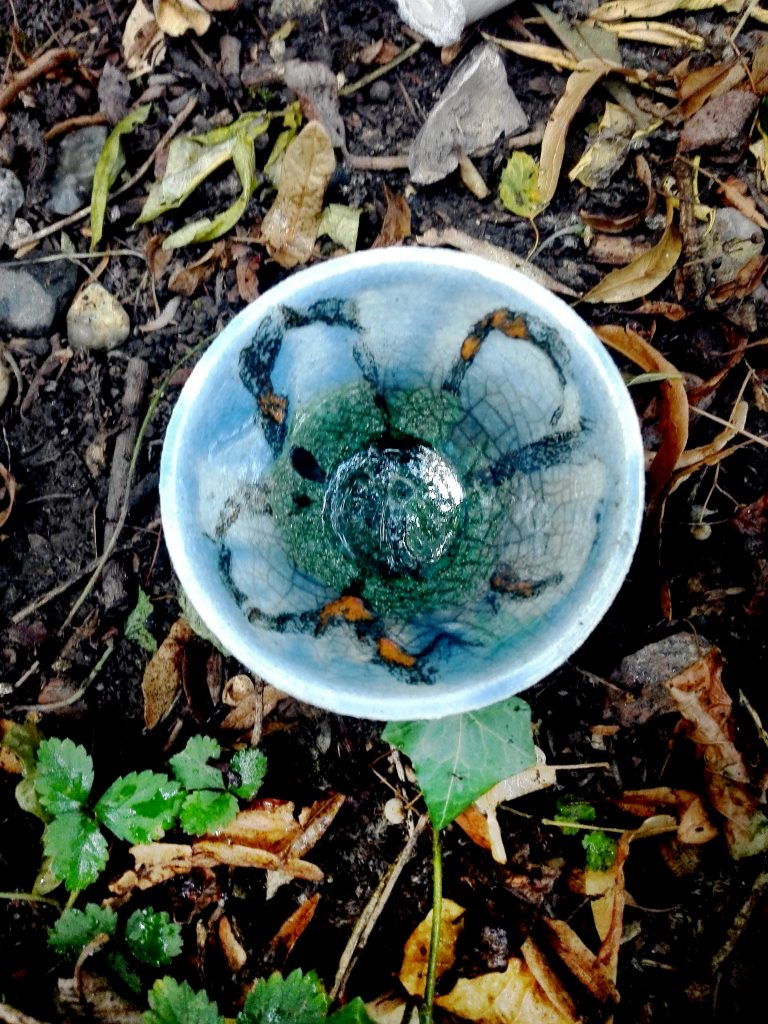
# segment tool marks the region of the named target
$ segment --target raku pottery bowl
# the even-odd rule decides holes
[[[160,489],[164,529],[173,564],[190,602],[224,647],[252,672],[304,701],[344,714],[386,720],[442,717],[495,703],[537,682],[575,651],[607,611],[628,569],[638,537],[643,498],[643,458],[637,418],[618,371],[591,330],[564,303],[523,276],[477,258],[441,250],[401,248],[352,254],[295,274],[247,307],[222,331],[191,374],[172,416],[163,448]]]

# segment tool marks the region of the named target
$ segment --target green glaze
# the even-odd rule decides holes
[[[467,470],[486,457],[484,443],[473,443],[471,451],[455,451],[450,439],[464,414],[455,396],[426,389],[390,392],[381,397],[366,382],[349,385],[300,410],[289,425],[286,442],[268,480],[269,503],[291,560],[298,570],[326,584],[334,593],[355,592],[379,613],[404,616],[455,605],[469,595],[485,593],[495,564],[498,534],[504,518],[505,485],[492,492],[468,481]],[[296,451],[310,455],[311,474],[297,466]]]

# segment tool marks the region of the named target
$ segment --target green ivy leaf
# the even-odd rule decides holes
[[[515,697],[478,711],[434,720],[388,723],[382,734],[383,739],[407,755],[412,763],[434,827],[441,830],[476,799],[501,780],[536,764],[536,759],[531,730],[530,707],[523,701]]]
[[[53,738],[41,741],[38,749],[37,764],[34,779],[36,790],[41,806],[51,814],[56,815],[79,809],[86,802],[94,781],[93,761],[85,748],[68,739]]]
[[[187,795],[180,812],[180,822],[184,831],[191,835],[201,835],[213,832],[228,825],[235,817],[238,811],[238,802],[232,794],[205,790],[199,790]]]
[[[106,865],[108,857],[108,844],[96,823],[79,811],[69,811],[54,818],[46,827],[43,838],[45,855],[51,858],[51,869],[54,875],[63,882],[68,891],[81,891],[94,882]]]
[[[236,1019],[236,1024],[321,1024],[326,1018],[329,1001],[321,983],[315,972],[303,973],[300,969],[296,969],[284,979],[276,971],[267,979],[258,981],[247,997],[243,1008]]]
[[[361,998],[357,997],[343,1007],[328,1017],[328,1024],[374,1024],[373,1020],[367,1011]]]
[[[150,1009],[143,1014],[144,1024],[223,1024],[224,1018],[219,1014],[217,1005],[209,999],[204,991],[195,992],[187,982],[179,983],[169,976],[156,980],[148,996]]]
[[[236,752],[231,761],[231,768],[236,772],[240,779],[240,785],[230,788],[232,792],[243,799],[249,800],[257,793],[263,782],[267,768],[267,760],[263,752],[255,748],[248,748]]]
[[[110,907],[102,907],[94,903],[88,903],[83,910],[67,908],[49,931],[48,944],[59,954],[73,960],[77,959],[84,948],[97,936],[103,933],[114,937],[117,923],[117,914]]]
[[[116,780],[103,795],[96,805],[95,816],[119,838],[132,843],[145,843],[161,839],[167,829],[175,823],[181,802],[178,783],[169,779],[166,775],[147,770],[139,773],[133,772]]]
[[[142,963],[154,966],[166,965],[182,952],[181,926],[171,921],[167,911],[156,912],[151,908],[143,908],[135,911],[127,920],[125,930],[125,941],[133,956]]]
[[[154,654],[158,647],[157,642],[148,628],[147,623],[153,612],[152,603],[144,590],[139,587],[136,604],[127,618],[124,629],[125,638],[150,654]]]
[[[205,736],[192,736],[182,751],[168,760],[174,775],[186,790],[214,789],[224,789],[224,783],[221,771],[206,763],[209,759],[219,757],[221,750],[220,745],[215,739]]]
[[[122,145],[122,136],[134,130],[134,128],[146,121],[151,108],[150,103],[138,107],[118,122],[108,136],[98,159],[94,173],[91,201],[91,250],[96,249],[102,237],[104,219],[109,191],[125,163]]]
[[[539,167],[535,159],[523,151],[519,149],[511,156],[502,172],[500,183],[499,196],[504,206],[512,213],[531,220],[537,216],[547,204],[543,201],[539,188]]]

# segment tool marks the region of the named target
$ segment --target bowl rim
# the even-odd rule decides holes
[[[162,445],[159,489],[164,536],[174,571],[192,607],[216,639],[244,667],[295,698],[335,713],[375,720],[431,719],[481,709],[531,687],[557,668],[581,646],[598,625],[618,594],[630,567],[639,538],[644,507],[644,461],[639,422],[618,368],[591,327],[557,296],[522,273],[479,256],[443,248],[393,247],[352,253],[296,271],[245,307],[218,333],[191,372],[174,407]],[[399,689],[387,697],[367,695],[363,684],[355,692],[324,683],[316,674],[299,675],[296,669],[251,644],[243,631],[221,614],[189,555],[179,500],[179,459],[186,425],[205,384],[208,370],[230,356],[253,331],[254,325],[272,310],[310,288],[356,272],[412,265],[438,269],[466,270],[526,296],[527,303],[538,306],[545,321],[566,334],[570,343],[575,341],[610,389],[610,403],[622,441],[623,468],[621,475],[626,487],[622,518],[616,523],[616,534],[600,574],[600,587],[594,589],[588,601],[564,623],[563,639],[525,661],[526,673],[517,668],[478,683],[468,674],[466,685],[447,690],[427,685]]]

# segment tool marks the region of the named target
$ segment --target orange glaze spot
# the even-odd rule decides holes
[[[361,598],[347,595],[330,602],[319,611],[319,624],[325,626],[330,619],[340,617],[349,622],[366,621],[372,621],[374,617],[370,610],[366,607]]]
[[[378,652],[381,657],[388,662],[409,668],[413,666],[417,661],[416,657],[408,653],[404,650],[395,642],[385,637],[380,637],[377,642]]]
[[[501,330],[507,337],[527,339],[529,335],[526,323],[522,317],[516,317],[515,319],[506,321],[503,325],[499,325]]]
[[[260,395],[258,399],[258,404],[262,413],[272,419],[279,424],[283,423],[285,419],[287,408],[287,400],[285,396],[279,395],[272,392],[265,392]]]
[[[461,358],[466,361],[471,360],[478,352],[482,342],[480,338],[470,334],[464,341],[461,348]]]

